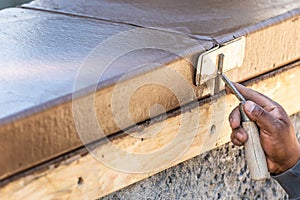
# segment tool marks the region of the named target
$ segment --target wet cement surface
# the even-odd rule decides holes
[[[287,12],[293,9],[300,7],[300,0],[255,0],[251,1],[243,0],[234,0],[230,1],[214,0],[209,1],[201,0],[188,0],[184,1],[180,0],[150,0],[146,1],[132,0],[91,0],[87,1],[81,0],[76,1],[68,0],[36,0],[25,7],[37,8],[85,16],[89,16],[102,19],[132,24],[145,27],[152,27],[167,28],[199,36],[217,36],[235,31],[246,26],[251,25]]]
[[[77,70],[83,60],[94,47],[100,42],[117,33],[129,29],[126,26],[109,23],[100,23],[94,20],[89,20],[28,10],[12,8],[0,11],[0,43],[1,49],[0,53],[1,61],[0,67],[1,71],[0,76],[0,89],[1,93],[0,102],[0,118],[4,117],[28,108],[39,105],[50,100],[67,94],[71,92],[73,88],[73,84]]]
[[[136,51],[129,52],[125,55],[117,54],[118,50],[126,47],[135,46],[135,43],[142,43],[138,39],[130,41],[116,40],[110,38],[121,32],[126,35],[126,31],[132,30],[134,27],[126,25],[63,15],[17,8],[12,8],[0,11],[0,45],[1,49],[0,53],[1,61],[0,67],[1,71],[0,76],[0,119],[30,108],[42,105],[47,102],[68,95],[72,94],[77,75],[85,60],[92,50],[105,41],[112,40],[102,56],[113,61],[112,65],[106,66],[101,65],[100,58],[94,59],[100,63],[94,70],[108,68],[99,78],[99,82],[104,82],[130,71],[143,64],[152,63],[158,63],[165,59],[169,61],[177,57],[169,52],[158,49],[139,49]],[[94,74],[92,70],[86,77],[87,80]],[[81,87],[90,86],[88,81]],[[176,47],[176,36],[172,42]],[[146,73],[141,70],[136,73]]]
[[[0,100],[0,119],[13,115],[21,111],[31,108],[72,93],[77,72],[86,57],[97,45],[116,34],[137,27],[134,25],[149,27],[168,28],[185,33],[192,33],[202,39],[203,49],[212,45],[212,41],[204,43],[206,39],[211,40],[206,35],[212,36],[230,32],[237,29],[286,12],[300,6],[300,2],[294,0],[278,1],[265,1],[261,0],[249,1],[231,1],[225,2],[217,0],[209,1],[173,1],[169,0],[163,1],[154,0],[148,1],[101,1],[93,0],[87,1],[51,0],[37,0],[24,7],[67,13],[62,15],[53,13],[27,9],[8,9],[0,11],[0,44],[2,51],[0,52],[1,60],[0,88],[2,92]],[[148,51],[135,53],[123,60],[122,64],[110,71],[103,77],[104,81],[122,74],[141,64],[159,61],[164,58],[173,58],[170,53],[157,50]],[[115,46],[115,50],[124,45],[128,45],[128,41],[123,41]],[[174,47],[178,42],[175,38],[173,43],[168,45]],[[81,16],[91,16],[97,19],[86,18]],[[111,49],[106,55],[112,55]],[[98,19],[105,19],[112,22],[103,21]],[[67,14],[77,14],[77,17]]]
[[[32,109],[48,103],[55,99],[61,99],[60,103],[64,101],[64,96],[72,93],[77,72],[87,55],[100,43],[120,32],[129,30],[137,26],[166,28],[198,36],[204,40],[200,42],[204,50],[213,43],[203,41],[206,39],[210,40],[210,36],[218,36],[284,13],[300,6],[300,2],[294,0],[278,1],[264,1],[260,0],[250,1],[198,1],[173,1],[169,0],[163,1],[154,0],[141,2],[137,1],[101,1],[91,0],[87,1],[53,0],[38,0],[26,6],[30,9],[11,9],[0,11],[0,55],[1,59],[0,70],[0,121],[19,112]],[[144,51],[134,52],[129,56],[115,63],[116,67],[104,74],[103,81],[110,80],[134,68],[140,64],[159,61],[168,58],[175,58],[167,52],[156,50],[146,50]],[[129,43],[126,39],[114,47],[117,49]],[[30,8],[54,11],[50,12],[38,11]],[[113,55],[111,51],[107,51],[107,55]],[[176,45],[176,38],[171,44]],[[140,71],[144,73],[148,71]]]

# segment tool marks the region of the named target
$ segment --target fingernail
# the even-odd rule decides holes
[[[255,103],[254,103],[250,101],[246,101],[245,105],[244,106],[245,110],[251,113],[254,109],[255,107]]]
[[[242,139],[243,137],[243,135],[239,132],[236,133],[236,134],[239,139]]]

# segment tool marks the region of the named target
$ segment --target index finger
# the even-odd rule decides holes
[[[278,106],[278,104],[274,101],[268,97],[258,92],[248,88],[242,85],[237,83],[233,83],[238,90],[246,99],[246,100],[250,100],[254,102],[264,108],[265,110],[270,111],[274,109],[274,108]]]

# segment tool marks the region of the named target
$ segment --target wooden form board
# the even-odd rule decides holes
[[[73,58],[83,58],[95,44],[118,32],[130,29],[130,26],[103,22],[97,19],[87,19],[83,17],[76,17],[25,9],[11,9],[2,11],[1,23],[6,27],[0,38],[1,43],[7,51],[2,51],[5,65],[18,68],[1,74],[4,82],[0,84],[2,91],[6,90],[1,109],[6,114],[1,117],[0,138],[3,143],[1,147],[0,168],[0,178],[2,179],[15,173],[51,159],[82,146],[73,119],[70,97],[75,74],[80,64],[81,59],[73,61]],[[299,33],[300,27],[299,13],[295,12],[289,13],[278,19],[270,26],[258,23],[259,30],[246,36],[245,58],[242,66],[229,71],[227,75],[234,81],[242,81],[256,76],[298,59],[300,50],[300,37]],[[168,60],[166,67],[144,72],[123,82],[122,87],[128,90],[133,82],[142,80],[148,77],[156,77],[161,74],[165,68],[170,69],[184,77],[195,91],[197,98],[202,98],[207,95],[207,88],[203,87],[196,88],[193,84],[195,57],[199,53],[214,46],[212,41],[199,40],[200,47],[195,54],[185,59],[179,59],[164,52],[154,51],[135,54],[125,60],[125,69],[132,67],[132,63],[135,58],[141,59],[137,64],[147,61]],[[174,94],[167,89],[154,85],[148,85],[140,88],[132,97],[130,113],[135,123],[144,121],[149,118],[149,106],[156,104],[161,104],[168,111],[178,107],[178,102]],[[97,112],[104,131],[108,135],[120,131],[113,118],[110,108],[111,95],[114,88],[113,82],[95,93]],[[12,46],[6,42],[16,39],[16,44],[22,44],[22,48],[17,45]],[[176,79],[170,83],[180,90],[181,86]],[[23,81],[27,79],[30,81],[24,87],[16,81]],[[71,45],[67,52],[62,51],[67,44],[75,44],[75,47]],[[120,119],[127,119],[127,115],[119,113]],[[84,27],[90,35],[86,40],[86,31],[80,32]],[[30,92],[37,96],[29,101]],[[35,24],[35,28],[28,30],[29,24]],[[107,80],[120,74],[112,73]],[[78,30],[80,34],[75,37],[72,34]],[[130,122],[124,125],[128,127],[135,124]],[[65,32],[67,23],[69,32]],[[25,48],[28,55],[22,53]],[[52,42],[54,35],[56,43]],[[16,101],[20,103],[7,104]],[[12,31],[12,27],[18,28]],[[25,30],[25,34],[19,34]],[[19,76],[21,72],[27,72]],[[60,37],[55,36],[58,32]],[[13,157],[10,153],[15,152]],[[10,108],[13,111],[7,112]]]
[[[187,112],[173,115],[163,121],[156,123],[144,128],[144,130],[136,132],[135,136],[139,135],[144,132],[157,131],[157,127],[162,127],[154,137],[142,139],[131,135],[122,135],[111,140],[114,145],[126,151],[136,153],[142,153],[146,154],[161,149],[164,145],[168,145],[178,134],[183,114],[187,117],[198,113],[200,117],[194,137],[192,142],[181,156],[168,154],[175,159],[171,163],[165,156],[164,159],[151,159],[145,163],[140,160],[134,160],[135,164],[141,162],[140,169],[152,164],[158,164],[163,167],[155,171],[151,171],[147,173],[126,173],[112,168],[98,161],[91,154],[74,156],[65,161],[48,166],[43,170],[32,170],[32,173],[18,179],[9,182],[0,189],[1,198],[8,199],[95,199],[103,196],[127,186],[177,164],[223,144],[227,143],[230,139],[230,129],[227,118],[229,113],[238,103],[237,99],[232,95],[224,95],[224,92],[219,98],[202,104],[198,107],[188,109]],[[278,101],[287,111],[289,115],[296,113],[300,111],[300,97],[298,93],[300,89],[300,84],[298,80],[300,75],[300,61],[251,81],[247,86],[259,91]],[[111,161],[121,159],[107,142],[94,147],[94,153],[101,155]],[[185,129],[182,133],[186,140],[190,139],[194,126],[190,126],[190,129]],[[119,166],[132,164],[129,159],[127,163],[122,162]],[[182,150],[180,145],[173,147],[178,150]],[[215,131],[211,132],[211,126],[215,126]]]
[[[2,155],[0,159],[0,179],[21,170],[40,163],[74,149],[82,145],[77,134],[72,115],[72,106],[71,101],[74,83],[76,79],[76,74],[85,58],[98,44],[118,33],[129,30],[133,27],[102,21],[29,10],[17,8],[0,11],[0,20],[1,26],[0,45],[4,49],[0,51],[1,59],[0,87],[2,94],[0,100],[0,136],[2,144],[0,148]],[[163,63],[167,60],[169,62],[175,59],[171,53],[151,49],[134,52],[112,65],[113,70],[107,71],[102,81],[108,84],[98,92],[99,113],[105,125],[104,129],[106,133],[110,134],[117,131],[117,126],[111,126],[113,121],[109,116],[109,106],[112,88],[113,78],[119,76],[141,64],[148,63]],[[212,47],[212,43],[199,41],[199,52]],[[133,117],[139,122],[145,119],[145,115],[138,119],[139,113],[147,108],[141,106]],[[145,104],[159,103],[161,96],[146,99]],[[173,101],[168,109],[176,106]],[[12,158],[11,152],[15,152]],[[111,49],[113,55],[114,48]]]

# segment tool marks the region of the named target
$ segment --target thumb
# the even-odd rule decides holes
[[[257,124],[260,128],[269,132],[273,132],[275,128],[274,127],[274,123],[277,123],[278,119],[276,118],[260,106],[255,103],[251,101],[246,101],[244,105],[244,110],[247,116],[253,121],[257,123]]]

